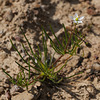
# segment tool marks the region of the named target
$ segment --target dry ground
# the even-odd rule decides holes
[[[11,95],[11,100],[100,100],[100,0],[0,0],[0,100],[7,100],[7,96],[9,96],[9,90]],[[64,82],[56,86],[55,85],[51,85],[46,83],[42,84],[38,82],[34,85],[36,86],[31,86],[29,92],[25,90],[19,89],[19,93],[18,91],[14,92],[14,86],[8,81],[8,77],[2,72],[1,68],[4,68],[8,72],[14,77],[19,71],[18,65],[14,62],[17,61],[15,60],[20,61],[20,57],[18,56],[17,52],[12,49],[12,46],[9,40],[12,39],[14,43],[18,48],[23,56],[24,56],[23,48],[21,47],[20,42],[20,41],[24,40],[19,27],[22,27],[35,51],[37,43],[41,46],[41,25],[43,25],[48,33],[50,33],[49,24],[49,22],[52,26],[56,35],[61,36],[62,30],[63,32],[62,24],[65,24],[65,26],[70,26],[70,16],[72,16],[76,13],[80,14],[78,15],[80,16],[84,16],[85,18],[83,24],[79,27],[82,28],[82,32],[86,34],[86,39],[91,43],[92,47],[90,48],[86,47],[84,43],[83,43],[79,53],[75,56],[73,56],[62,71],[66,71],[66,76],[74,75],[75,74],[81,71],[85,72],[68,80],[64,80]],[[83,50],[84,51],[84,55],[85,56],[81,57],[82,53]],[[55,58],[59,56],[60,55],[56,55]],[[49,46],[49,41],[48,44]]]

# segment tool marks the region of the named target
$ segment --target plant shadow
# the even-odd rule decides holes
[[[62,96],[60,97],[57,95],[63,91],[67,92],[65,93],[72,96],[72,98],[74,98],[76,100],[81,100],[77,97],[79,97],[79,94],[77,92],[73,92],[72,90],[74,87],[75,86],[70,84],[71,81],[67,80],[69,79],[64,79],[61,83],[57,84],[52,83],[52,82],[47,80],[40,85],[42,86],[37,87],[38,91],[38,95],[35,95],[33,99],[36,100],[51,100],[56,97],[60,100],[67,100],[62,97]],[[30,90],[33,95],[35,93],[33,92],[35,89],[33,86],[31,90]]]
[[[95,92],[96,93],[92,94],[87,90],[88,85],[89,87],[88,83],[87,86],[83,85],[85,86],[80,86],[80,89],[79,88],[76,92],[76,88],[77,88],[75,84],[77,84],[82,77],[83,76],[85,76],[83,75],[81,76],[77,76],[76,78],[76,75],[74,80],[74,78],[70,79],[64,79],[61,83],[57,84],[52,83],[52,82],[47,80],[40,85],[42,86],[37,87],[38,91],[38,95],[35,95],[33,99],[36,100],[53,100],[51,99],[57,100],[55,99],[62,100],[68,100],[69,98],[69,94],[70,96],[70,97],[74,99],[75,100],[80,100],[81,95],[80,92],[80,91],[83,92],[81,91],[85,92],[81,89],[81,88],[85,88],[85,91],[88,91],[89,95],[89,98],[92,99],[96,99],[96,95],[100,93],[100,90],[96,89],[96,87],[92,84],[91,86],[94,88]],[[32,91],[34,91],[34,86],[33,88],[32,86],[31,92],[33,94],[35,93],[33,92]],[[84,93],[82,94],[85,95]]]

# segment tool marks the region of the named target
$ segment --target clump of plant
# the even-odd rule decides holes
[[[25,34],[23,33],[25,39],[31,52],[31,54],[28,52],[23,43],[21,43],[23,47],[23,48],[27,55],[29,59],[27,60],[23,58],[21,54],[18,50],[14,45],[12,41],[13,40],[10,40],[13,47],[17,52],[21,58],[23,62],[27,64],[28,67],[27,68],[22,65],[18,62],[16,61],[21,70],[21,72],[19,72],[16,79],[14,79],[3,69],[4,72],[10,77],[10,81],[14,84],[18,84],[16,85],[28,88],[29,85],[33,84],[38,81],[43,82],[47,80],[49,80],[56,84],[61,82],[62,81],[64,77],[60,75],[60,72],[66,64],[68,60],[71,56],[75,55],[78,47],[79,47],[84,41],[87,46],[88,42],[86,42],[84,37],[81,33],[76,27],[77,24],[82,23],[82,19],[85,17],[80,17],[80,19],[76,13],[74,17],[71,17],[73,22],[74,28],[69,32],[63,24],[64,32],[65,33],[63,37],[62,36],[62,41],[59,41],[58,37],[55,34],[51,26],[50,27],[52,33],[55,38],[56,42],[56,43],[53,41],[51,37],[47,34],[46,30],[42,27],[42,36],[43,50],[43,54],[39,46],[37,46],[38,50],[38,53],[34,52],[33,51],[31,46]],[[50,55],[49,54],[48,51],[47,43],[46,40],[49,39],[50,41],[51,46],[55,51],[55,52],[59,54],[61,56],[58,59],[54,60],[53,61],[53,56]],[[61,61],[58,65],[58,61],[66,54],[69,54],[69,57],[67,58],[62,62]],[[56,70],[54,70],[58,67],[60,69]],[[27,71],[27,76],[25,72],[25,71]],[[48,54],[49,56],[49,57],[48,58]],[[29,62],[32,61],[31,63]]]

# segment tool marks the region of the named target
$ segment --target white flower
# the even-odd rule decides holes
[[[82,23],[82,19],[84,19],[84,16],[81,17],[80,18],[76,12],[74,16],[75,17],[71,16],[71,19],[74,21],[72,22],[79,24],[77,23]]]

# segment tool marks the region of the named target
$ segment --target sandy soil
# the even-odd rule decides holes
[[[0,100],[100,100],[100,0],[0,0]],[[17,47],[23,56],[25,56],[23,49],[20,43],[20,41],[24,41],[22,42],[25,43],[23,36],[19,27],[22,27],[27,36],[28,39],[32,46],[34,51],[36,50],[36,46],[38,43],[41,47],[41,25],[43,25],[47,32],[50,33],[49,24],[49,22],[52,26],[56,35],[59,37],[63,31],[62,24],[65,24],[65,26],[70,26],[70,20],[71,22],[70,16],[72,16],[76,13],[80,15],[78,16],[84,16],[85,18],[83,24],[79,27],[82,28],[82,32],[87,35],[86,38],[91,44],[92,48],[88,48],[83,42],[82,46],[77,55],[73,56],[68,62],[66,66],[62,71],[64,72],[65,70],[65,76],[70,76],[75,74],[81,71],[85,72],[72,78],[69,79],[71,80],[66,80],[57,86],[45,83],[43,84],[39,82],[37,82],[34,86],[30,86],[29,91],[26,91],[26,90],[13,85],[13,84],[9,82],[8,77],[2,72],[2,68],[4,68],[11,76],[15,77],[15,75],[19,72],[19,68],[15,61],[20,61],[24,66],[24,64],[21,60],[16,51],[14,51],[10,42],[10,39],[12,39],[14,43]],[[84,51],[84,55],[83,57],[81,56],[83,51]],[[59,56],[60,55],[56,55],[55,58]],[[47,40],[48,44],[49,46],[49,42]]]

